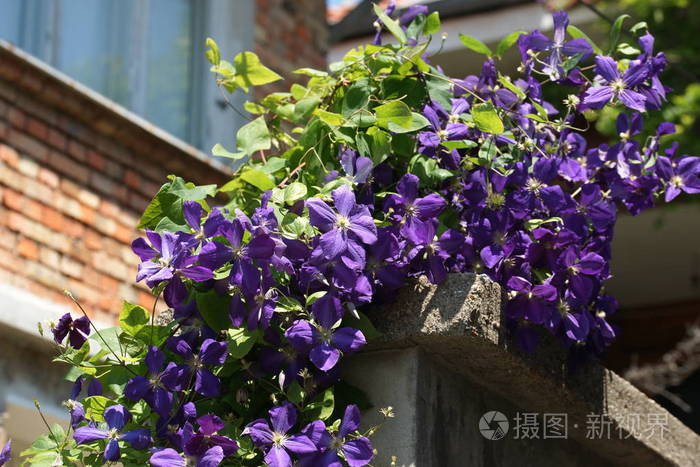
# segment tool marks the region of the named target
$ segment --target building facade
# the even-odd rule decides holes
[[[267,65],[284,75],[301,66],[324,67],[326,53],[325,4],[323,0],[160,1],[8,0],[0,6],[0,411],[4,416],[0,438],[11,436],[16,454],[45,430],[31,400],[36,397],[49,420],[66,419],[60,401],[67,397],[69,385],[62,379],[67,368],[49,364],[54,349],[48,338],[40,338],[36,324],[74,310],[62,291],[70,289],[95,321],[108,326],[119,312],[123,298],[151,309],[154,299],[143,286],[134,283],[137,261],[130,249],[140,214],[170,173],[199,184],[225,184],[231,172],[226,164],[211,157],[209,150],[215,141],[234,148],[233,136],[242,119],[225,104],[204,59],[204,38],[215,37],[225,55],[232,56],[243,50],[255,50]],[[246,96],[235,97],[233,105],[241,105]]]

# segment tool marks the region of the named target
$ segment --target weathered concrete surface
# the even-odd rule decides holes
[[[348,380],[365,390],[376,407],[392,405],[398,416],[388,421],[374,438],[380,454],[375,466],[389,465],[391,454],[398,457],[398,466],[443,467],[474,465],[493,466],[528,465],[674,465],[687,466],[700,465],[700,437],[618,375],[593,363],[569,376],[565,366],[565,353],[558,344],[547,338],[533,355],[523,355],[506,340],[500,323],[502,298],[500,288],[483,276],[461,274],[452,276],[438,287],[422,282],[402,291],[395,304],[370,310],[370,317],[384,335],[366,351],[354,357],[348,365]],[[505,413],[512,423],[514,413],[567,414],[568,435],[566,440],[515,440],[510,436],[498,441],[486,440],[478,431],[479,417],[490,409]],[[591,436],[587,431],[589,414],[603,415],[611,436]],[[650,415],[663,418],[663,430],[650,425]],[[377,412],[367,413],[365,423],[370,425],[378,420]]]

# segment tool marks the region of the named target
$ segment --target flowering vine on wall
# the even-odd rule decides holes
[[[172,319],[159,325],[143,307],[124,302],[118,327],[91,333],[89,318],[64,316],[52,330],[61,351],[56,360],[71,365],[70,426],[54,426],[24,454],[31,465],[98,465],[118,462],[125,466],[365,466],[374,458],[370,437],[378,427],[360,427],[360,410],[369,407],[361,392],[342,381],[342,360],[378,334],[362,310],[373,303],[391,301],[397,289],[419,275],[439,284],[451,272],[483,273],[506,289],[508,330],[525,350],[536,346],[537,328],[547,328],[576,358],[601,354],[617,334],[608,321],[617,304],[603,287],[610,274],[611,238],[619,208],[634,214],[682,194],[700,192],[700,158],[676,155],[677,147],[662,148],[663,135],[674,132],[671,124],[659,125],[655,135],[639,142],[644,113],[660,109],[667,93],[659,77],[666,63],[663,53],[653,52],[653,38],[640,23],[628,31],[637,43],[618,44],[625,17],[614,23],[606,52],[569,23],[565,12],[554,13],[553,39],[538,31],[510,33],[494,50],[472,37],[459,36],[466,47],[486,57],[481,74],[453,80],[432,64],[425,52],[441,26],[438,15],[416,5],[394,20],[391,5],[387,11],[376,8],[378,31],[374,43],[352,50],[327,72],[305,68],[296,71],[308,81],[244,106],[255,117],[237,132],[237,153],[216,145],[215,155],[245,160],[225,186],[196,186],[174,176],[160,189],[140,220],[146,236],[133,241],[133,250],[141,260],[137,275],[172,311]],[[228,62],[221,59],[217,45],[209,39],[207,55],[220,85],[231,93],[281,79],[248,51]],[[602,107],[617,109],[619,140],[590,148],[583,134]],[[523,60],[516,77],[498,72],[498,59],[515,46]],[[393,44],[380,44],[384,29],[394,36]],[[548,94],[568,97],[545,100]]]

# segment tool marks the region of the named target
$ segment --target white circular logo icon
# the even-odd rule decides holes
[[[505,437],[509,428],[509,423],[507,417],[502,413],[498,411],[489,411],[483,415],[479,421],[479,430],[484,437],[489,440],[499,440]]]

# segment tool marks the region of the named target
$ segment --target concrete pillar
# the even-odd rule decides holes
[[[372,441],[379,454],[373,465],[380,467],[392,465],[392,455],[400,467],[524,466],[547,465],[567,466],[600,465],[687,466],[700,465],[700,437],[618,375],[596,364],[588,365],[570,376],[565,367],[565,351],[545,335],[538,352],[526,356],[510,346],[500,326],[502,297],[499,287],[483,276],[453,275],[438,287],[424,283],[402,290],[395,304],[370,310],[370,317],[383,335],[365,351],[350,358],[346,368],[346,380],[366,392],[374,407],[364,414],[365,429],[384,422]],[[385,422],[377,409],[393,406],[395,417]]]

